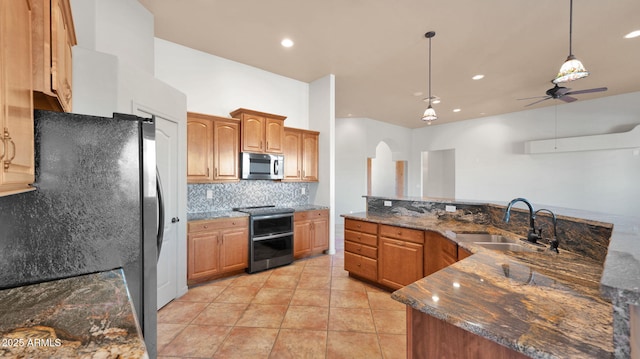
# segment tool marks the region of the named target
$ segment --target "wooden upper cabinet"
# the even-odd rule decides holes
[[[34,190],[30,185],[34,182],[35,163],[34,152],[34,127],[32,93],[31,18],[32,4],[30,0],[0,1],[0,148],[0,195],[6,195]]]
[[[77,44],[74,25],[69,0],[33,0],[33,9],[31,18],[33,29],[32,34],[33,68],[33,91],[34,107],[38,109],[69,112],[72,110],[72,47]]]
[[[213,123],[212,119],[203,117],[198,114],[188,113],[187,120],[187,178],[189,183],[210,182],[213,180]]]
[[[214,118],[213,137],[214,181],[235,181],[239,180],[239,139],[240,123],[236,119]]]
[[[241,120],[241,144],[242,152],[283,154],[284,148],[284,121],[287,117],[240,108],[230,113],[232,117],[237,118]]]
[[[238,120],[189,112],[187,116],[187,182],[192,183],[205,183],[239,181],[239,134],[240,124]]]
[[[292,128],[285,128],[284,153],[285,161],[285,169],[283,181],[298,182],[318,182],[318,140],[319,132]]]
[[[285,128],[284,135],[284,176],[283,181],[300,181],[302,172],[302,133],[300,130],[291,128]]]
[[[318,141],[319,133],[316,132],[304,131],[302,135],[302,181],[310,182],[314,182],[318,181]]]

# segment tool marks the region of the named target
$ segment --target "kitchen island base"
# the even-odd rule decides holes
[[[523,359],[528,357],[499,344],[448,323],[407,306],[407,358],[418,358],[483,359]]]

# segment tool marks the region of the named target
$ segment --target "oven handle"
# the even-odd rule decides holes
[[[251,239],[255,242],[273,239],[276,238],[284,237],[293,235],[293,232],[283,232],[285,233],[272,234],[274,235],[255,237]]]
[[[252,216],[252,221],[267,219],[272,219],[288,217],[293,217],[293,213],[286,213],[284,214],[278,214],[266,215],[262,215]]]

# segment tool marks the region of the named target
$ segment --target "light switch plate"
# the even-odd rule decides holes
[[[445,211],[448,212],[456,212],[456,206],[452,205],[446,205],[445,207]]]
[[[384,206],[391,207],[392,205],[392,201],[384,201]]]
[[[211,190],[207,190],[206,195],[208,200],[209,199],[213,199],[213,191]]]

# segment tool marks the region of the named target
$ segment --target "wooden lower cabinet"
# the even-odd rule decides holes
[[[349,219],[345,219],[345,248],[344,269],[353,275],[375,282],[378,280],[378,251],[377,244],[378,224],[370,222]]]
[[[191,285],[220,277],[226,274],[241,271],[248,267],[248,218],[229,218],[188,222],[188,253],[187,284]]]
[[[523,359],[528,357],[520,353],[434,317],[407,306],[407,358],[430,358],[473,359]]]
[[[328,249],[329,245],[329,209],[317,210],[298,212],[294,213],[294,258],[301,258],[312,255],[322,253]]]
[[[436,272],[458,261],[458,246],[455,242],[436,232],[432,231],[426,231],[425,234],[424,269],[424,276],[427,276]]]
[[[424,231],[393,226],[381,225],[379,235],[378,282],[387,287],[395,289],[399,289],[424,277],[423,270]]]

